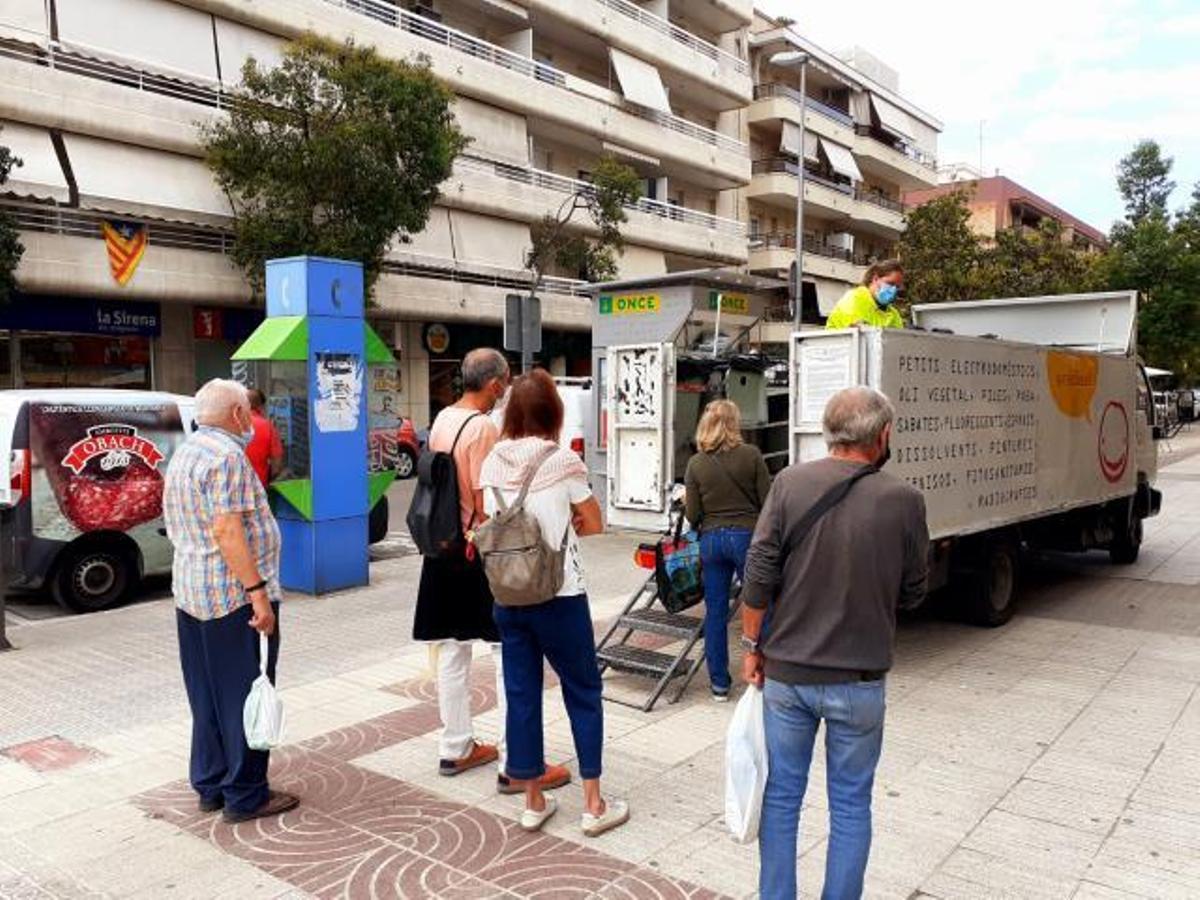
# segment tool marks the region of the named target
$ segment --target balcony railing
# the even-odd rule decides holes
[[[806,235],[803,242],[803,253],[839,260],[858,266],[868,265],[868,259],[866,255],[832,244],[813,235]],[[750,235],[749,246],[751,251],[777,249],[795,250],[795,232],[789,233],[769,233]]]
[[[479,171],[511,181],[565,194],[586,193],[593,189],[587,182],[529,167],[467,155],[459,157],[455,163],[456,167],[469,171]],[[697,226],[705,229],[740,238],[745,236],[745,226],[741,222],[643,197],[626,205],[627,209]]]
[[[799,106],[801,99],[801,94],[799,90],[780,83],[770,82],[754,85],[754,99],[782,98],[790,100]],[[805,97],[805,108],[810,109],[847,127],[855,127],[854,119],[850,114],[810,97]]]
[[[381,0],[323,0],[327,4],[348,10],[377,22],[406,32],[543,83],[570,90],[566,74],[548,65],[520,55],[463,32],[442,25],[424,17],[408,12]],[[654,110],[630,106],[625,111],[695,140],[743,155],[748,153],[745,143],[673,115]]]
[[[727,64],[739,74],[748,74],[749,68],[746,62],[664,19],[651,13],[629,0],[596,0],[604,6],[632,19],[713,60]]]
[[[896,213],[902,214],[906,211],[904,204],[900,201],[874,191],[864,188],[860,183],[855,190],[855,199],[872,204]]]
[[[767,159],[756,160],[752,162],[752,175],[771,174],[785,174],[798,178],[799,174],[799,166],[795,159],[784,157],[776,157]],[[812,169],[811,165],[805,164],[805,182],[812,182],[853,197],[854,190],[853,186],[848,180],[841,181]]]
[[[61,235],[101,239],[101,223],[114,217],[110,214],[100,211],[0,198],[0,210],[12,216],[20,230]],[[428,262],[415,263],[396,260],[385,260],[381,271],[400,276],[483,285],[512,290],[529,289],[530,275],[523,270],[504,270],[506,274],[461,269],[451,260],[440,261],[430,257]],[[232,248],[233,236],[230,230],[214,226],[205,226],[156,220],[141,220],[122,214],[122,221],[145,221],[148,226],[148,242],[155,246],[228,254]],[[577,297],[589,297],[587,282],[577,280],[546,277],[542,287],[547,293]]]
[[[867,137],[890,148],[894,151],[903,155],[926,168],[937,170],[937,158],[916,147],[893,138],[871,125],[856,124],[855,129],[858,135]]]

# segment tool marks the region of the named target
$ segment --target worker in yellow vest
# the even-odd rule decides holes
[[[903,268],[898,260],[891,259],[875,263],[866,270],[862,283],[846,292],[827,319],[826,328],[835,329],[861,325],[883,328],[904,328],[902,313],[893,305],[903,284]]]

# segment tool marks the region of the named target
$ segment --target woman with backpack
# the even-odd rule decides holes
[[[583,834],[592,838],[623,824],[630,816],[625,802],[603,799],[600,784],[603,735],[602,684],[594,648],[594,636],[577,536],[602,532],[600,508],[588,484],[586,467],[575,453],[557,445],[565,411],[552,378],[541,369],[516,378],[505,411],[502,435],[483,465],[480,479],[489,520],[475,538],[496,600],[495,619],[500,632],[507,707],[508,777],[525,783],[526,804],[519,823],[527,831],[538,831],[556,811],[555,799],[543,793],[538,780],[545,772],[543,722],[543,660],[548,662],[558,677],[571,726],[584,790]]]
[[[695,438],[698,452],[689,459],[685,474],[687,520],[700,532],[700,551],[705,604],[705,655],[714,701],[726,702],[732,686],[728,655],[728,624],[731,581],[734,573],[743,578],[746,557],[755,525],[770,486],[770,476],[759,449],[743,442],[740,411],[734,402],[722,399],[709,402],[698,424]]]

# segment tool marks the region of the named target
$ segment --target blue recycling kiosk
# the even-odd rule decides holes
[[[287,589],[316,594],[368,584],[368,513],[394,478],[394,472],[369,473],[367,371],[371,363],[395,363],[390,351],[364,320],[364,288],[362,264],[314,256],[270,260],[266,266],[267,318],[232,357],[234,367],[247,385],[261,388],[267,397],[267,411],[285,446],[284,472],[271,484],[272,505],[282,534],[281,583]]]

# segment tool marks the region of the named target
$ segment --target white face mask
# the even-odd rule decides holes
[[[237,435],[234,435],[235,440],[244,447],[247,446],[254,436],[254,432],[252,420],[248,413],[247,415],[249,422],[248,427]]]

